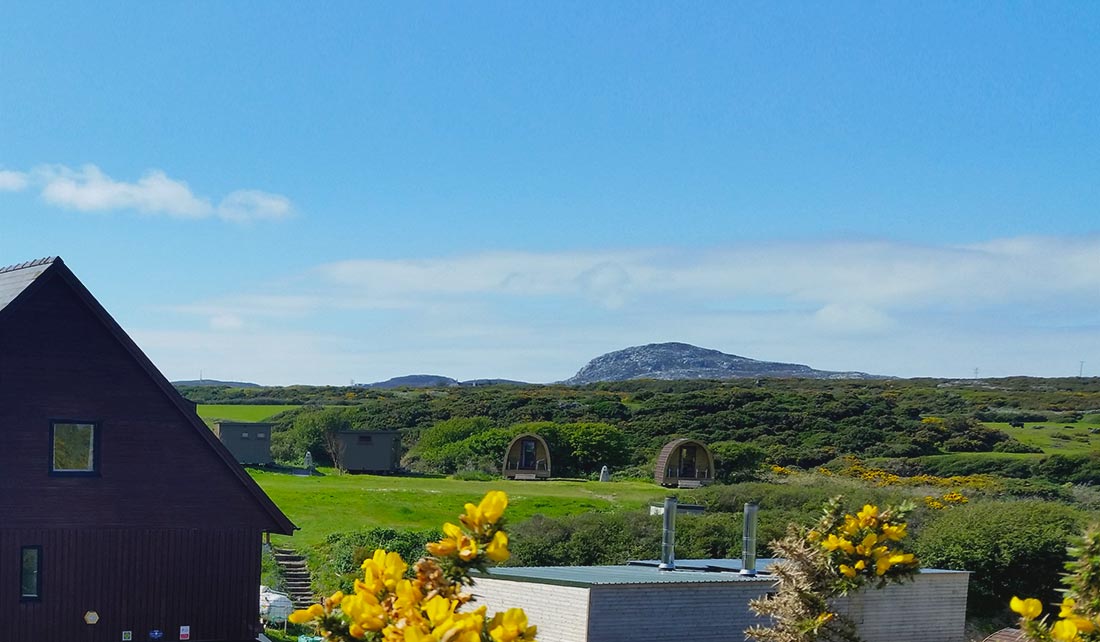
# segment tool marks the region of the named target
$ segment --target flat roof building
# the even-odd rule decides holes
[[[219,439],[241,464],[264,465],[273,463],[271,452],[271,432],[272,424],[255,422],[234,422],[220,421],[215,423],[214,431]]]
[[[766,572],[777,560],[757,559],[758,576],[740,576],[741,560],[677,560],[675,571],[659,571],[655,560],[615,566],[497,567],[478,577],[472,591],[479,605],[487,605],[490,612],[521,606],[526,611],[530,623],[538,626],[540,642],[730,642],[744,640],[744,630],[764,621],[749,610],[748,602],[773,590],[774,578]],[[853,594],[838,600],[837,609],[855,621],[859,634],[867,642],[963,642],[964,634],[968,572],[924,569],[910,582]]]
[[[338,432],[337,436],[339,449],[337,467],[348,472],[371,473],[392,473],[400,470],[401,445],[401,432],[394,430],[351,430]]]

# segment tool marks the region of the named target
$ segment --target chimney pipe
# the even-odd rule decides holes
[[[742,568],[740,574],[746,576],[754,576],[757,574],[756,567],[756,550],[757,516],[758,505],[755,503],[746,503],[744,507],[744,518],[742,564]]]
[[[675,540],[675,517],[677,510],[678,501],[676,497],[666,497],[664,501],[663,510],[663,531],[661,559],[658,569],[664,571],[671,571],[675,570],[675,556],[674,552]]]

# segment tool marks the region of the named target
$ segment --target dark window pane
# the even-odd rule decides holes
[[[53,456],[53,471],[94,471],[94,432],[95,426],[91,424],[65,424],[59,423],[54,425]]]
[[[21,597],[28,598],[38,597],[39,593],[39,572],[40,568],[39,549],[36,547],[23,547],[22,552],[21,585]]]

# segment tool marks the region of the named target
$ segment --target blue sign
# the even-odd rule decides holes
[[[150,631],[149,635],[150,639],[155,640],[159,640],[163,638],[163,632],[157,629],[153,629],[155,630]]]

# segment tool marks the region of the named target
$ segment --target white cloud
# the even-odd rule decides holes
[[[160,170],[150,170],[136,182],[131,183],[113,180],[94,165],[89,164],[75,170],[62,166],[41,167],[37,172],[43,181],[42,196],[49,203],[63,207],[83,211],[100,211],[126,209],[133,209],[150,214],[162,214],[183,218],[201,218],[211,215],[212,207],[209,201],[195,196],[185,182],[172,179]]]
[[[237,190],[229,193],[215,206],[209,198],[195,194],[185,181],[171,178],[163,170],[149,169],[135,182],[116,180],[92,163],[75,169],[62,165],[42,165],[28,174],[12,171],[0,171],[0,191],[18,191],[33,184],[40,188],[43,200],[59,207],[85,212],[133,210],[149,215],[160,215],[184,219],[200,219],[214,217],[238,223],[284,219],[294,214],[291,201],[282,195],[255,190]]]
[[[0,170],[0,191],[20,191],[26,188],[29,183],[28,177],[26,173],[10,170]]]

